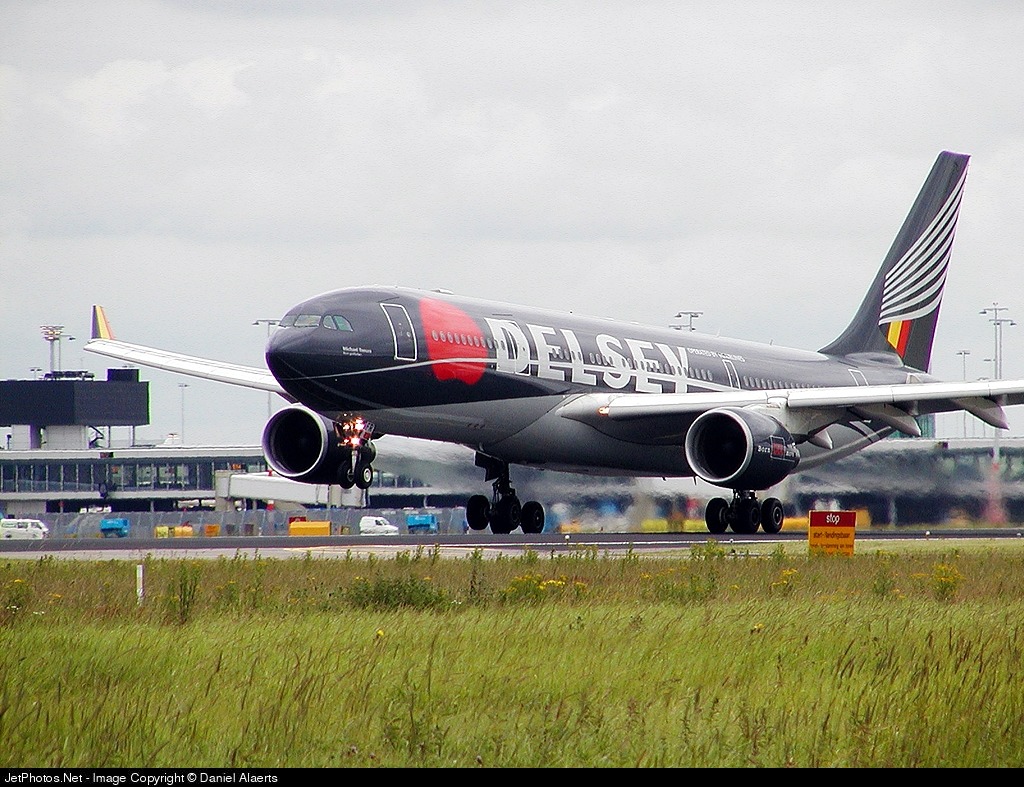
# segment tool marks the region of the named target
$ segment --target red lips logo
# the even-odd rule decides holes
[[[421,299],[420,304],[420,313],[424,331],[428,357],[434,362],[431,367],[437,380],[456,379],[470,385],[479,381],[485,370],[484,359],[488,358],[488,349],[483,335],[475,321],[462,310],[448,303],[431,299]],[[466,359],[483,359],[478,361]]]

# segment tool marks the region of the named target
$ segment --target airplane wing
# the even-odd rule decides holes
[[[280,385],[269,370],[191,356],[129,343],[115,339],[102,306],[93,306],[92,338],[83,346],[84,350],[124,361],[128,363],[151,367],[209,380],[277,393],[289,400],[294,401]]]
[[[989,425],[999,428],[1009,428],[1002,406],[1024,403],[1024,380],[996,380],[988,381],[945,383],[921,383],[793,389],[670,394],[585,394],[568,402],[559,409],[561,416],[585,422],[597,423],[604,418],[621,421],[679,415],[692,415],[719,407],[767,407],[792,411],[813,410],[829,412],[826,420],[838,421],[853,415],[860,418],[881,420],[908,434],[919,434],[914,415],[965,410]]]

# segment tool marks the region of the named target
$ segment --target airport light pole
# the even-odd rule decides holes
[[[33,373],[33,380],[38,379],[38,375],[42,370],[42,368],[37,366],[32,366],[29,371]]]
[[[966,382],[967,378],[966,363],[966,357],[970,354],[970,350],[966,349],[961,349],[956,352],[962,359],[962,380]],[[966,440],[967,434],[967,412],[963,411],[963,436]]]
[[[1007,311],[1009,307],[1002,307],[994,302],[992,306],[981,310],[980,314],[984,315],[990,313],[993,315],[988,320],[993,324],[994,332],[994,351],[995,379],[1002,379],[1002,347],[1003,327],[1007,325],[1012,326],[1017,325],[1013,320],[1007,317],[1000,317],[1000,312]]]
[[[72,336],[62,336],[60,342],[58,342],[58,368],[59,370],[63,369],[62,362],[62,351],[63,341],[75,341],[76,337]]]
[[[995,426],[994,431],[994,440],[990,478],[991,487],[987,517],[991,522],[998,524],[1004,524],[1007,519],[1002,497],[1001,484],[1000,429]],[[994,378],[998,380],[1002,379],[1002,339],[1004,326],[1008,325],[1012,326],[1016,324],[1011,318],[999,316],[1001,312],[1007,311],[1009,307],[1001,307],[994,301],[992,306],[981,310],[980,314],[985,315],[991,313],[990,321],[993,325],[994,331]]]
[[[181,445],[185,445],[185,389],[191,386],[186,383],[178,383],[181,393],[181,418],[180,439]]]
[[[50,373],[54,372],[59,366],[59,344],[61,336],[63,332],[64,325],[42,325],[40,327],[44,340],[50,344]]]
[[[273,319],[258,319],[251,323],[255,326],[265,324],[267,329],[267,340],[269,340],[271,333],[273,327],[279,324],[279,320]],[[268,420],[272,414],[272,393],[268,391],[267,396],[267,416]]]

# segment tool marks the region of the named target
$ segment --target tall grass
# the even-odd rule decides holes
[[[425,549],[391,559],[223,559],[211,561],[145,560],[146,599],[137,603],[134,564],[15,560],[0,564],[0,767],[664,767],[1019,767],[1024,765],[1024,550],[857,555],[851,558],[737,554],[710,542],[682,559],[612,557],[585,550],[566,556],[446,559]]]

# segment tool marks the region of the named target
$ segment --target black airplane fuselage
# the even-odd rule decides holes
[[[309,299],[288,311],[266,347],[269,371],[116,341],[101,308],[94,309],[93,337],[86,349],[131,362],[281,394],[291,403],[270,416],[263,430],[262,449],[273,472],[289,480],[368,490],[374,481],[375,437],[386,433],[467,445],[492,485],[492,496],[472,495],[466,502],[466,523],[476,531],[541,533],[546,521],[541,501],[520,501],[510,477],[509,465],[522,464],[572,472],[628,476],[693,476],[732,493],[732,498],[712,497],[704,510],[709,533],[778,533],[784,522],[783,502],[777,497],[756,498],[795,472],[846,456],[895,431],[918,437],[921,416],[964,410],[997,429],[1008,428],[1003,407],[1024,403],[1024,381],[941,382],[927,374],[967,173],[968,155],[941,151],[850,322],[832,342],[812,351],[456,296],[448,292],[377,286],[341,289]]]
[[[402,288],[371,287],[336,290],[305,301],[289,311],[268,344],[267,366],[295,400],[334,419],[357,413],[373,421],[378,432],[461,443],[506,461],[586,472],[684,476],[692,474],[680,445],[694,417],[647,419],[641,424],[609,421],[596,426],[549,414],[574,395],[593,393],[677,393],[740,390],[766,390],[905,383],[911,373],[922,382],[931,378],[901,365],[896,355],[880,353],[852,360],[814,352],[553,311]],[[862,429],[850,436],[856,440],[871,431]],[[805,460],[818,451],[807,445]]]

